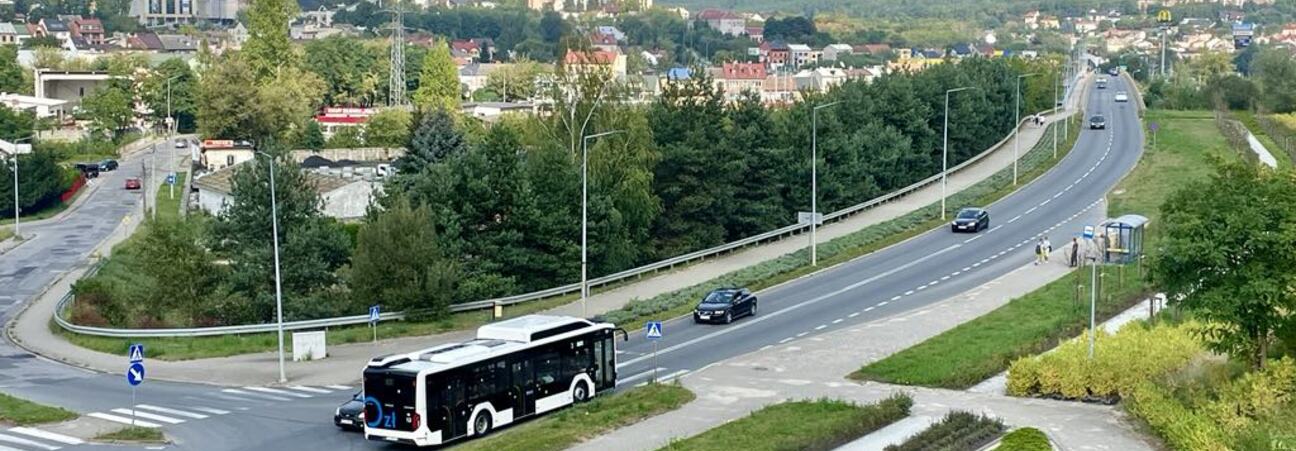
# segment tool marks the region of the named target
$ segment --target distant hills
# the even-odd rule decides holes
[[[838,12],[859,17],[882,18],[929,17],[975,20],[1001,20],[1007,16],[1016,15],[1035,9],[1053,14],[1074,15],[1093,9],[1107,10],[1116,9],[1128,13],[1138,11],[1135,0],[924,0],[658,0],[658,4],[684,7],[693,10],[708,8],[718,8],[744,11],[779,12],[802,14],[813,12]]]

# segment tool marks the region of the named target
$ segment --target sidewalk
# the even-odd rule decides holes
[[[701,262],[678,270],[663,273],[592,295],[589,299],[589,315],[616,310],[635,298],[647,298],[707,281],[739,269],[776,258],[805,247],[805,239],[784,239]],[[286,372],[291,383],[311,385],[351,384],[358,380],[361,368],[372,356],[401,352],[471,338],[476,331],[468,330],[428,336],[383,340],[376,344],[353,344],[329,346],[327,359],[310,362],[286,362]],[[121,357],[76,347],[50,331],[48,321],[58,300],[80,276],[80,270],[67,275],[37,300],[35,305],[16,320],[10,333],[24,347],[46,357],[74,365],[107,372],[119,371]],[[270,384],[278,380],[277,353],[267,352],[228,357],[172,362],[152,360],[149,378],[179,381],[229,385],[257,385]],[[818,230],[820,241],[824,242],[903,215],[939,201],[940,185],[934,184],[894,202],[884,204],[837,223],[825,225]],[[1012,164],[1014,140],[1009,139],[983,159],[948,178],[949,193],[956,193],[989,177]],[[1025,125],[1015,139],[1021,139],[1021,150],[1031,149],[1042,138],[1047,126]],[[581,316],[580,304],[575,302],[544,312],[550,314]],[[1082,91],[1071,99],[1072,108],[1085,97]],[[1051,123],[1064,117],[1059,114],[1046,116],[1046,122]]]
[[[977,288],[925,308],[851,328],[797,340],[712,365],[679,379],[699,397],[680,409],[653,417],[578,445],[572,450],[651,450],[667,445],[671,440],[692,436],[746,415],[765,406],[789,400],[831,398],[870,404],[898,392],[908,393],[915,401],[910,417],[940,418],[953,409],[996,416],[1012,427],[1031,426],[1044,431],[1066,450],[1152,450],[1117,407],[1038,399],[1009,397],[995,394],[850,381],[844,377],[865,364],[911,346],[983,314],[1069,273],[1058,257],[1045,266],[1028,265]]]

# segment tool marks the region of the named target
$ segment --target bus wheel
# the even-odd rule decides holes
[[[589,400],[589,392],[587,384],[584,382],[578,382],[573,389],[573,399],[575,403],[581,403],[585,402]]]
[[[482,411],[478,415],[474,423],[474,435],[479,436],[487,435],[492,427],[492,421],[490,413],[486,411]]]

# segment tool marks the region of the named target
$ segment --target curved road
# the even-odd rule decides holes
[[[1141,153],[1142,134],[1134,103],[1113,103],[1114,92],[1132,89],[1116,78],[1107,90],[1091,90],[1087,112],[1102,112],[1108,119],[1108,130],[1083,130],[1074,150],[1053,170],[990,207],[993,229],[976,235],[954,235],[945,226],[886,249],[761,292],[760,315],[725,326],[696,325],[687,320],[668,321],[656,363],[660,376],[677,376],[765,346],[798,339],[923,307],[980,285],[1030,262],[1035,238],[1047,234],[1057,247],[1102,216],[1097,203],[1135,164]],[[190,417],[161,413],[165,418],[185,420],[165,427],[178,449],[227,450],[260,449],[376,449],[389,446],[366,441],[358,434],[337,431],[330,423],[333,408],[349,395],[346,387],[315,387],[313,391],[279,389],[278,393],[190,384],[147,382],[140,388],[138,403],[188,412]],[[34,240],[0,257],[0,286],[20,288],[0,295],[0,307],[31,299],[59,273],[70,270],[134,208],[138,198],[117,189],[101,189],[63,224],[47,224]],[[0,345],[0,390],[84,412],[104,412],[130,406],[130,393],[120,375],[92,374],[36,359],[6,343]],[[620,378],[630,385],[647,379],[653,368],[652,345],[637,332],[622,348]],[[134,162],[102,179],[112,188],[139,163]]]

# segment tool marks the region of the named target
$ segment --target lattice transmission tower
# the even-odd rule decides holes
[[[405,68],[405,56],[404,52],[405,40],[405,29],[403,25],[403,11],[399,2],[393,2],[393,8],[389,11],[392,15],[391,31],[389,87],[388,106],[403,107],[410,105],[406,93]]]

